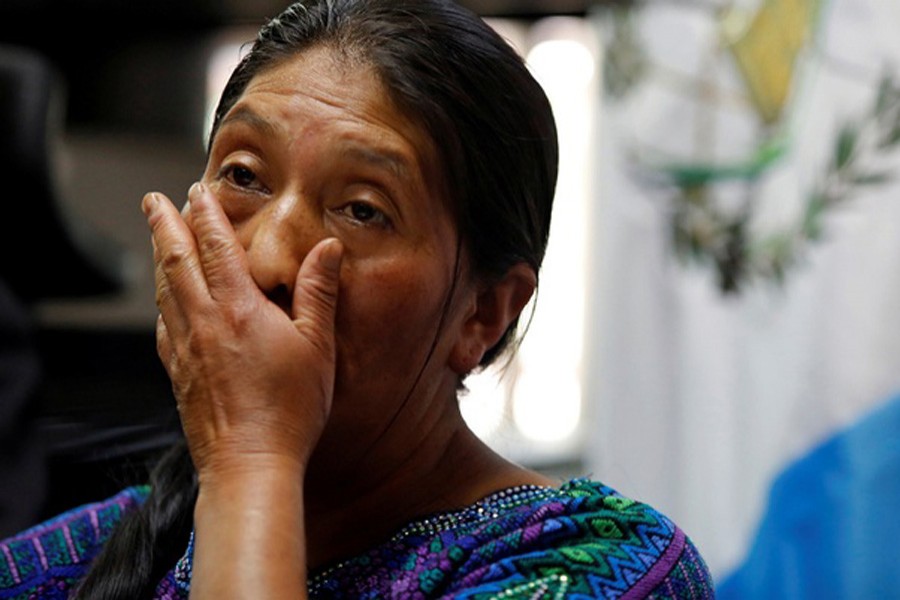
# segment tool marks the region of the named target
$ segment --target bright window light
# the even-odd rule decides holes
[[[466,382],[467,391],[460,396],[460,409],[463,417],[472,431],[482,439],[489,439],[498,434],[507,418],[507,400],[509,393],[510,378],[504,377],[496,368],[480,376],[469,378]]]
[[[576,373],[572,370],[562,371],[567,375],[560,377],[548,377],[545,371],[539,368],[523,368],[522,373],[517,380],[513,395],[512,411],[513,421],[520,432],[528,439],[544,443],[557,443],[570,437],[576,433],[581,418],[581,386]]]
[[[583,88],[590,84],[593,80],[595,69],[595,60],[589,49],[581,42],[568,39],[557,39],[541,42],[533,47],[528,54],[527,61],[531,68],[543,78],[543,82],[551,89],[560,88]]]
[[[226,32],[216,38],[212,44],[212,51],[207,65],[205,115],[203,127],[203,145],[207,146],[214,116],[214,112],[222,92],[233,70],[237,66],[244,54],[249,48],[249,42],[255,38],[255,30],[241,28]]]

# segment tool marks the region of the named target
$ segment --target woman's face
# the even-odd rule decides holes
[[[445,325],[437,332],[453,279],[458,248],[455,227],[440,191],[440,177],[432,141],[417,127],[396,110],[375,73],[367,66],[348,66],[326,48],[313,48],[255,77],[219,125],[203,180],[221,203],[247,253],[252,276],[265,295],[289,312],[298,268],[309,250],[324,237],[338,237],[345,246],[336,323],[337,367],[334,404],[329,429],[341,421],[346,435],[375,438],[402,405],[404,411],[428,411],[420,396],[451,396],[459,376],[447,365],[471,288],[463,277],[458,285]],[[404,403],[438,334],[436,349],[410,402]]]

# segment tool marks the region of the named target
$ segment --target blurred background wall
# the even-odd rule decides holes
[[[778,0],[606,2],[470,0],[526,58],[554,104],[561,135],[561,170],[551,241],[528,336],[508,370],[473,376],[461,401],[466,419],[491,445],[515,459],[560,477],[588,474],[669,514],[699,545],[725,598],[887,598],[900,588],[900,518],[900,316],[900,189],[897,182],[900,105],[899,6],[892,0]],[[142,465],[179,433],[167,382],[155,356],[153,292],[149,240],[138,203],[147,190],[159,190],[179,200],[204,168],[204,134],[209,106],[259,23],[280,10],[283,2],[154,2],[6,0],[0,4],[0,46],[26,48],[44,58],[58,76],[58,125],[50,128],[43,171],[52,201],[31,226],[14,207],[10,227],[34,243],[7,252],[0,280],[14,270],[26,286],[55,288],[35,298],[14,290],[0,320],[1,391],[0,527],[7,532],[142,477]],[[81,289],[37,253],[46,220],[65,221],[74,241],[105,239],[100,255],[113,283]],[[12,207],[28,206],[36,195],[24,193]]]

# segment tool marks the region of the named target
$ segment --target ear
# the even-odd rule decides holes
[[[509,326],[519,315],[533,294],[536,286],[536,273],[527,263],[521,262],[512,266],[502,278],[478,291],[473,305],[469,307],[458,338],[449,356],[449,365],[458,375],[463,376],[477,367],[485,353],[499,341]]]

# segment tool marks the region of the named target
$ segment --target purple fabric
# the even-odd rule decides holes
[[[647,505],[627,499],[602,484],[579,478],[554,489],[529,486],[500,491],[468,507],[415,520],[374,549],[312,573],[309,582],[310,598],[380,599],[384,598],[485,600],[498,597],[634,599],[638,598],[704,600],[714,597],[708,569],[691,541],[667,518]],[[0,543],[0,599],[65,598],[83,576],[118,521],[144,501],[147,488],[131,488],[106,501],[82,507]],[[159,600],[185,600],[189,597],[194,540],[193,535],[184,556],[157,586],[154,597]]]

